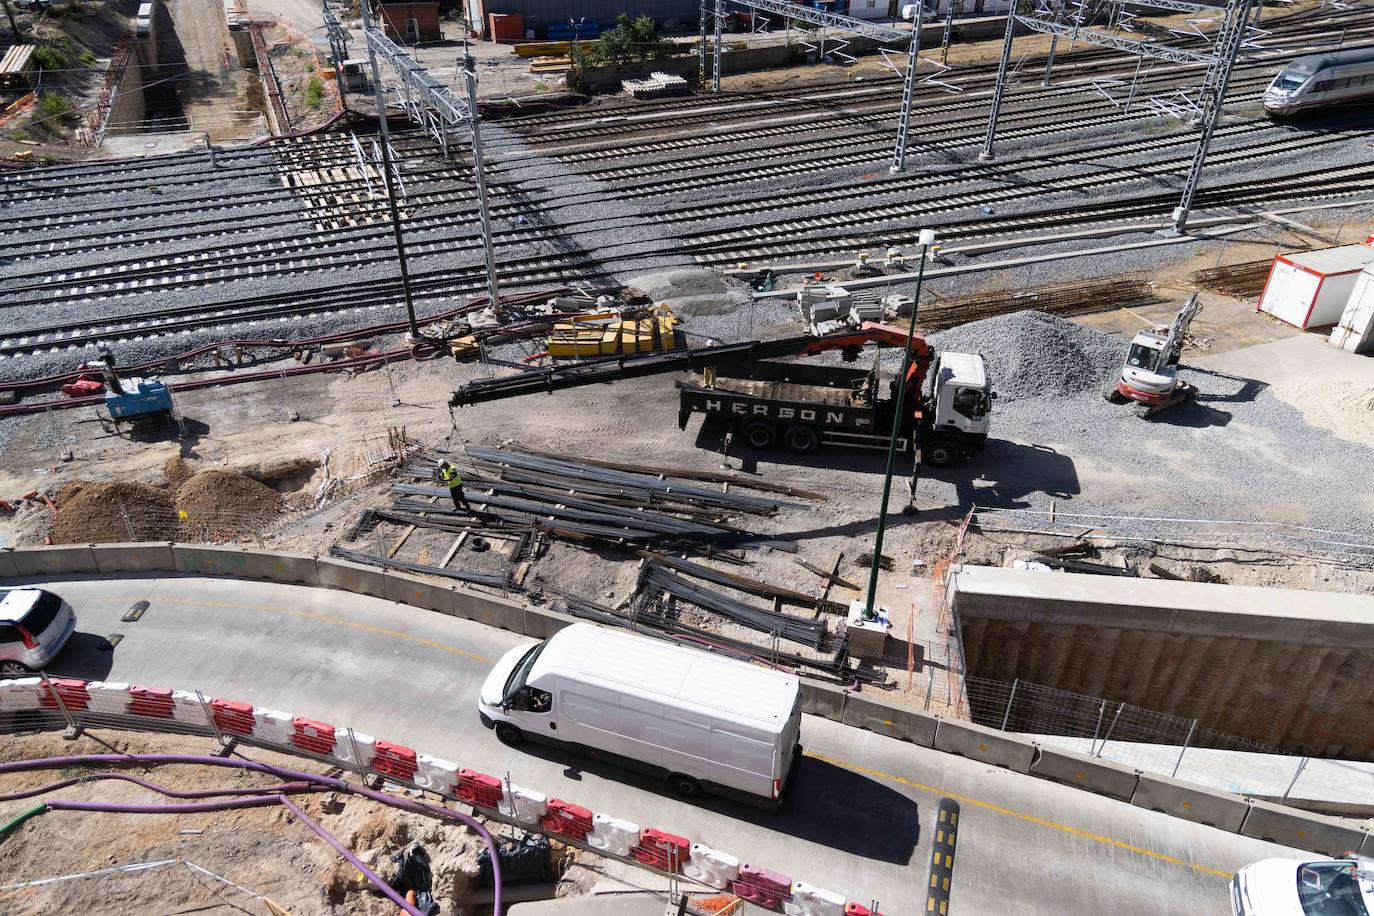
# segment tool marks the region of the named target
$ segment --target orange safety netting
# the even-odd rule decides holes
[[[731,894],[721,894],[712,897],[698,898],[691,901],[692,908],[709,916],[734,916],[742,910],[742,900]]]

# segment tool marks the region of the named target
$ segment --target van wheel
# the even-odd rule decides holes
[[[813,452],[819,447],[820,437],[814,428],[802,425],[793,425],[786,430],[784,440],[788,449],[797,454],[808,454]]]
[[[771,449],[776,441],[776,433],[772,424],[761,420],[757,420],[746,425],[743,432],[746,443],[753,449],[762,451]]]
[[[938,437],[925,444],[922,451],[922,462],[933,467],[942,468],[953,464],[958,461],[961,456],[961,451],[953,440],[945,437]]]
[[[691,777],[681,774],[671,774],[669,778],[669,783],[673,791],[682,798],[692,799],[700,796],[703,790],[699,782]]]
[[[15,679],[26,677],[31,673],[29,668],[22,664],[16,661],[9,660],[9,661],[0,662],[0,678]]]
[[[495,733],[497,737],[502,743],[513,746],[523,743],[524,739],[523,733],[519,728],[508,722],[500,722],[495,725]]]

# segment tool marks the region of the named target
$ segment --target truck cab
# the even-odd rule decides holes
[[[990,414],[995,393],[991,389],[984,361],[980,355],[945,351],[936,359],[932,374],[932,400],[936,411],[931,430],[932,436],[954,433],[978,441],[979,445],[986,439],[990,426]]]

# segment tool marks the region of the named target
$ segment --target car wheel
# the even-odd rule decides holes
[[[23,678],[32,673],[29,668],[21,663],[12,660],[0,662],[0,678],[9,679]]]
[[[669,778],[669,783],[673,791],[682,798],[691,799],[699,797],[703,791],[699,782],[691,777],[681,774],[671,774]]]
[[[941,468],[954,464],[959,458],[961,454],[960,450],[954,442],[947,438],[936,438],[925,445],[922,452],[922,462],[931,466]]]
[[[785,445],[793,452],[799,454],[808,454],[813,452],[819,447],[820,437],[814,428],[802,425],[795,425],[788,428],[784,437]]]
[[[751,448],[761,451],[771,449],[776,441],[776,432],[772,424],[761,420],[757,420],[746,425],[744,429],[744,437],[746,442]]]
[[[519,728],[508,722],[500,722],[495,725],[495,732],[497,737],[502,743],[513,746],[523,743],[524,739],[523,733]]]

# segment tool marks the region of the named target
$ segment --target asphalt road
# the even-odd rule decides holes
[[[70,601],[78,615],[78,633],[51,673],[191,689],[299,714],[387,738],[577,803],[686,836],[819,887],[878,900],[887,916],[923,911],[933,818],[941,796],[954,796],[963,806],[950,911],[956,915],[1154,916],[1228,913],[1227,879],[1239,866],[1285,849],[810,716],[802,724],[806,756],[783,810],[768,814],[728,802],[685,803],[651,780],[547,750],[511,750],[477,722],[476,693],[492,661],[523,638],[483,625],[337,591],[228,580],[151,578],[53,583],[49,587]],[[119,617],[138,599],[151,603],[141,621],[122,623]],[[124,636],[113,651],[100,651],[99,643],[116,632]]]

